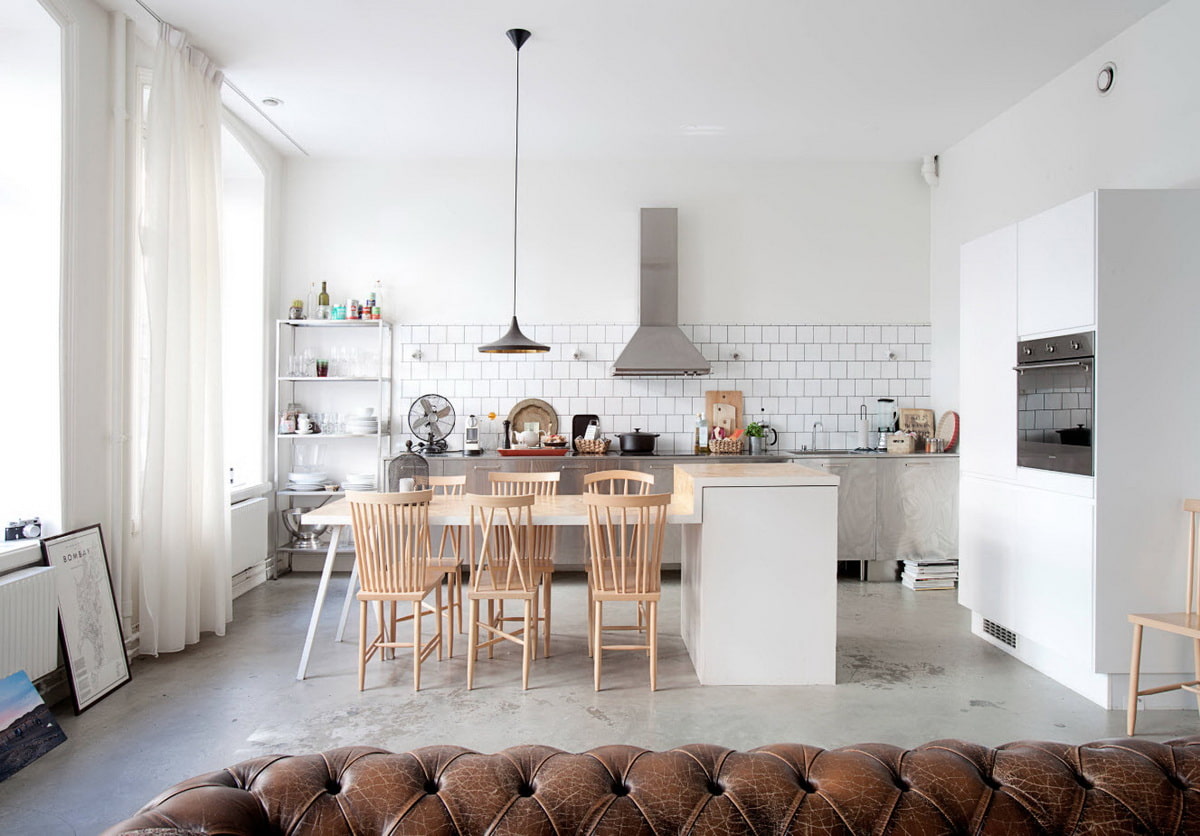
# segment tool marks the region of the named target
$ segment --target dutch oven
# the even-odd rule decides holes
[[[655,440],[659,435],[655,433],[643,432],[638,428],[631,432],[619,433],[621,453],[648,454],[654,454]]]
[[[1065,445],[1078,446],[1090,446],[1091,442],[1091,430],[1080,424],[1075,428],[1061,429],[1054,430],[1060,435],[1061,444]]]

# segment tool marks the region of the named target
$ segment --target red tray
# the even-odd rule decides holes
[[[507,449],[501,448],[498,451],[501,456],[562,456],[569,452],[569,447],[561,448],[515,448]]]

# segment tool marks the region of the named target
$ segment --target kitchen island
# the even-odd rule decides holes
[[[702,685],[834,684],[836,668],[836,577],[839,477],[824,471],[795,464],[700,462],[674,465],[675,502],[691,508],[691,522],[682,525],[681,633]]]

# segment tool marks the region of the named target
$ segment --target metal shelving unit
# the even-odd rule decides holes
[[[344,496],[344,491],[301,491],[285,489],[288,471],[292,470],[294,445],[320,441],[335,441],[351,445],[350,439],[375,439],[373,466],[378,484],[384,483],[383,463],[391,448],[391,401],[392,325],[384,320],[276,320],[275,360],[276,366],[273,420],[275,443],[274,467],[275,511],[280,512],[303,500],[302,504],[324,504],[311,501],[319,498],[332,499]],[[351,388],[356,385],[373,384],[375,389],[372,394],[380,430],[372,434],[317,432],[312,434],[278,433],[279,420],[289,403],[303,403],[317,393]],[[290,374],[287,358],[305,348],[329,349],[332,335],[340,331],[347,333],[376,333],[374,346],[378,356],[378,374],[323,377]],[[269,577],[277,578],[281,571],[290,569],[292,555],[325,552],[290,546],[290,538],[276,513],[274,522],[276,548],[268,571]],[[353,546],[340,547],[338,553],[353,554]]]

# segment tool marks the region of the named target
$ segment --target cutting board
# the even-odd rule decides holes
[[[706,401],[706,416],[710,429],[720,426],[731,432],[741,427],[743,408],[743,395],[741,391],[735,390],[713,390],[705,393]]]
[[[935,429],[935,417],[932,409],[921,409],[901,408],[898,412],[900,430],[904,432],[913,432],[926,438],[934,437]]]

